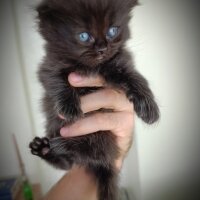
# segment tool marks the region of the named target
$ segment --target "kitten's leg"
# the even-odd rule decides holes
[[[99,161],[106,164],[111,163],[113,159],[117,159],[118,153],[118,148],[115,142],[115,137],[109,133],[102,132],[100,133],[96,133],[85,136],[76,137],[70,138],[65,138],[61,137],[46,139],[48,138],[35,138],[29,145],[32,153],[53,164],[55,159],[58,159],[73,162],[77,164],[84,165],[89,165],[89,163],[95,163]],[[59,163],[55,163],[58,165],[59,166]],[[60,168],[64,168],[62,166]]]
[[[117,179],[118,173],[114,166],[116,160],[118,156],[119,151],[115,141],[115,137],[109,132],[103,132],[99,133],[95,133],[90,135],[85,136],[66,139],[61,137],[48,139],[46,138],[35,138],[32,143],[30,143],[31,152],[35,155],[40,157],[48,162],[52,164],[56,167],[64,169],[69,169],[74,163],[85,167],[88,171],[88,173],[92,173],[96,176],[98,185],[98,192],[99,200],[116,200],[118,195],[117,194]]]
[[[133,102],[134,106],[134,108],[138,116],[139,117],[145,122],[149,124],[153,123],[159,119],[159,109],[154,99],[154,97],[152,91],[151,91],[145,78],[136,71],[131,70],[127,66],[127,70],[126,68],[122,68],[121,70],[112,69],[108,70],[104,69],[105,70],[101,72],[102,75],[105,79],[108,84],[110,84],[116,88],[122,89],[126,94],[129,100]]]
[[[68,82],[67,81],[67,74],[62,71],[63,70],[55,71],[41,68],[39,72],[39,77],[46,91],[46,94],[44,99],[44,103],[45,110],[53,110],[58,113],[56,115],[60,114],[64,116],[67,123],[71,123],[75,121],[82,116],[82,112],[80,106],[80,99],[78,94],[74,88],[70,86]]]
[[[65,155],[66,154],[60,154],[62,153],[57,154],[54,152],[52,147],[51,146],[50,141],[47,137],[43,138],[36,137],[29,145],[32,154],[40,157],[46,161],[54,166],[54,167],[66,170],[70,169],[73,163],[72,159],[73,157],[69,153]]]

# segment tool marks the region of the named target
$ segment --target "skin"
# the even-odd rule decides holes
[[[79,120],[70,126],[63,127],[60,132],[62,137],[74,137],[88,134],[102,130],[109,130],[116,135],[117,139],[117,143],[120,149],[120,155],[116,163],[116,167],[119,171],[121,169],[124,159],[130,147],[132,142],[134,123],[134,107],[132,103],[126,98],[125,94],[121,91],[110,88],[106,86],[104,81],[100,76],[94,77],[83,77],[75,73],[71,73],[68,78],[69,83],[74,87],[101,87],[105,88],[94,93],[81,97],[81,108],[84,114],[86,113],[97,110],[101,108],[111,109],[114,111],[111,113],[102,113],[98,112],[94,114]],[[57,200],[55,199],[63,200],[70,199],[77,200],[83,199],[92,200],[97,200],[97,189],[94,177],[86,172],[84,168],[74,166],[70,172],[63,177],[49,192],[44,199],[47,200]],[[59,115],[62,120],[63,116]]]

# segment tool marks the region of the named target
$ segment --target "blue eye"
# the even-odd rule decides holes
[[[110,39],[112,39],[117,36],[118,32],[118,27],[113,27],[109,28],[109,29],[107,33],[107,37]]]
[[[79,36],[80,41],[84,42],[88,42],[90,38],[90,35],[86,32],[82,32],[84,33],[80,33]]]

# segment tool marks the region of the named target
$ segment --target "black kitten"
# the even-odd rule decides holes
[[[137,0],[45,0],[37,7],[40,31],[46,41],[46,55],[39,71],[39,78],[45,89],[45,95],[43,101],[43,105],[47,120],[46,127],[47,138],[35,138],[30,145],[33,154],[39,156],[50,163],[59,168],[68,169],[74,164],[85,166],[87,170],[96,176],[98,184],[99,200],[116,200],[118,195],[117,192],[117,171],[113,162],[118,158],[118,148],[115,141],[115,136],[110,132],[101,131],[101,134],[95,133],[85,136],[66,139],[60,137],[60,130],[64,125],[72,123],[83,116],[80,106],[80,96],[85,95],[96,90],[96,88],[74,88],[67,83],[67,78],[70,73],[75,71],[83,75],[99,75],[103,77],[108,85],[115,88],[123,90],[130,101],[134,103],[134,107],[137,114],[144,121],[149,124],[155,122],[159,117],[159,110],[147,82],[134,68],[130,54],[124,49],[124,45],[129,36],[128,21],[129,23],[131,9],[137,4]],[[57,114],[62,114],[66,120],[61,120]]]

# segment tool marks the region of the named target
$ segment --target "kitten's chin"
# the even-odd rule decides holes
[[[89,58],[83,57],[85,58],[81,60],[81,62],[82,64],[91,68],[94,68],[104,63],[113,57],[113,55],[112,54],[108,55],[103,54],[101,55],[96,55],[92,57],[87,57]]]
[[[82,61],[82,64],[88,67],[93,68],[94,68],[100,65],[101,64],[102,64],[107,60],[105,58],[101,56],[100,58],[99,56],[93,59],[90,59],[86,61],[87,60]]]
[[[103,58],[102,60],[96,60],[98,59],[94,60],[93,62],[87,63],[87,66],[91,68],[94,68],[98,66],[104,62]]]

